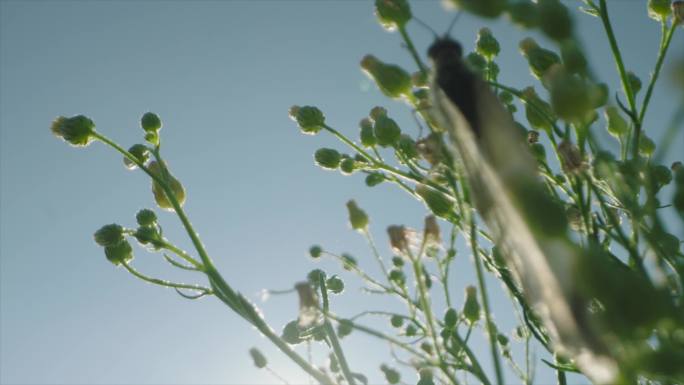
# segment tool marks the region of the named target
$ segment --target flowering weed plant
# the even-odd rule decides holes
[[[658,145],[643,124],[672,39],[684,20],[684,1],[648,0],[647,14],[663,27],[654,69],[646,83],[627,69],[612,29],[607,0],[579,0],[581,10],[604,27],[621,83],[612,85],[598,79],[577,38],[570,10],[558,0],[452,0],[453,5],[486,21],[504,17],[525,30],[542,32],[555,46],[543,47],[530,37],[518,44],[532,74],[529,87],[518,89],[499,82],[499,42],[487,26],[478,31],[473,52],[462,52],[461,45],[440,37],[428,52],[433,64],[426,64],[405,27],[416,20],[407,0],[375,0],[375,14],[383,27],[398,34],[416,64],[413,73],[368,54],[359,64],[384,95],[414,112],[415,122],[398,123],[389,108],[374,107],[360,120],[357,139],[334,127],[316,106],[292,106],[288,113],[305,135],[329,134],[348,147],[349,154],[330,148],[317,149],[313,158],[320,167],[347,175],[363,172],[368,187],[390,182],[426,206],[428,213],[421,231],[394,224],[386,229],[393,255],[390,259],[379,252],[369,226],[369,216],[353,199],[346,203],[351,227],[366,239],[381,274],[373,277],[355,257],[319,246],[310,247],[311,259],[332,258],[360,279],[365,291],[394,298],[405,307],[402,313],[373,308],[353,317],[332,312],[329,296],[344,294],[345,283],[339,276],[316,268],[293,287],[300,300],[299,316],[277,331],[267,323],[260,310],[220,275],[183,208],[187,193],[162,156],[162,120],[151,111],[140,118],[144,141],[127,149],[96,130],[88,116],[59,117],[51,124],[52,133],[78,148],[98,141],[121,153],[125,167],[149,175],[155,205],[177,214],[195,250],[187,252],[165,237],[161,222],[151,208],[138,211],[134,229],[111,223],[94,232],[95,242],[103,248],[107,260],[145,282],[171,288],[188,300],[213,296],[254,327],[320,385],[368,383],[344,353],[342,340],[352,332],[390,343],[392,356],[379,367],[387,383],[450,384],[535,383],[531,343],[545,350],[542,362],[555,370],[559,385],[567,383],[566,372],[580,373],[596,384],[684,384],[684,254],[675,229],[684,222],[684,166],[660,164],[684,120],[684,62],[675,67],[674,78],[682,90],[680,103]],[[199,284],[178,283],[149,276],[134,268],[133,241],[177,268],[204,276]],[[511,336],[497,325],[485,278],[489,273],[498,279],[511,299],[519,322]],[[470,254],[475,268],[474,283],[454,293],[449,271],[457,254]],[[492,367],[486,367],[470,345],[471,334],[480,331],[488,338]],[[324,366],[317,365],[318,358],[303,357],[297,345],[318,343],[330,350]],[[362,316],[387,317],[392,328],[382,331],[362,324]],[[257,348],[249,350],[255,366],[280,378]],[[614,143],[599,139],[602,129],[612,136]],[[522,344],[522,356],[513,355],[512,344]],[[459,87],[448,89],[446,79],[456,78]],[[516,378],[504,378],[505,364]],[[456,305],[458,293],[465,293],[461,307]],[[408,126],[418,126],[417,135],[409,134]],[[458,238],[469,247],[457,251]]]

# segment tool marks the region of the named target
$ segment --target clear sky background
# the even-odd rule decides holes
[[[6,1],[0,2],[0,382],[4,384],[178,384],[205,383],[254,384],[277,383],[268,374],[253,367],[246,351],[254,345],[262,349],[276,371],[293,383],[306,383],[306,377],[254,330],[213,297],[190,302],[170,291],[143,283],[109,264],[91,234],[103,224],[115,222],[134,228],[136,210],[153,205],[148,179],[139,172],[125,171],[120,156],[98,142],[84,149],[71,148],[50,134],[49,123],[58,115],[86,114],[95,121],[100,131],[126,146],[142,141],[139,118],[146,110],[158,113],[164,122],[162,134],[165,157],[188,191],[187,212],[227,281],[257,302],[261,288],[289,288],[315,266],[339,273],[338,264],[309,261],[306,250],[315,242],[334,252],[350,251],[370,273],[378,273],[363,239],[348,228],[344,202],[353,197],[371,216],[372,230],[385,255],[389,255],[384,228],[393,223],[420,228],[426,209],[391,185],[366,188],[360,175],[346,177],[314,167],[312,154],[319,146],[342,148],[330,135],[302,136],[286,114],[292,104],[316,104],[326,113],[328,124],[356,138],[358,121],[375,105],[386,106],[408,132],[416,133],[407,106],[385,99],[359,70],[358,61],[368,53],[415,70],[397,35],[386,33],[376,22],[371,1]],[[659,25],[646,17],[646,1],[609,0],[615,27],[628,66],[646,82],[658,47]],[[516,45],[526,34],[502,21],[492,23],[465,14],[451,34],[471,50],[478,28],[488,24],[502,44],[501,81],[516,87],[528,86],[532,80]],[[353,369],[366,374],[375,383],[383,382],[378,364],[389,361],[388,345],[356,333],[343,341]],[[615,89],[617,80],[605,36],[597,19],[580,14],[577,27],[597,73]],[[341,272],[349,288],[343,296],[333,298],[332,310],[347,317],[368,308],[401,309],[399,302],[360,294],[355,278]],[[668,59],[644,130],[656,139],[679,99],[667,80]],[[201,277],[172,270],[159,256],[137,250],[137,268],[151,275],[204,284]],[[262,303],[267,320],[278,330],[297,315],[297,298],[283,295]],[[438,1],[413,2],[414,13],[442,32],[454,14],[446,12]],[[476,282],[464,247],[455,263],[452,293],[461,307],[464,286]],[[167,237],[191,251],[191,247],[174,215],[159,213]],[[504,296],[497,292],[493,309],[505,332],[516,325]],[[408,27],[422,53],[431,42],[431,34],[413,23]],[[670,58],[684,57],[683,32],[677,32]],[[474,345],[489,370],[489,354],[479,332]],[[538,378],[541,383],[553,383],[552,373],[538,362]],[[666,163],[682,158],[682,140],[679,136]],[[386,320],[366,322],[385,327]],[[403,378],[415,384],[414,373]],[[499,283],[489,281],[495,292]]]

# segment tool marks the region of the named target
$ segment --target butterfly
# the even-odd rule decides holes
[[[430,94],[431,104],[431,115],[449,139],[447,146],[466,178],[475,207],[502,249],[506,265],[512,272],[525,297],[542,321],[550,336],[555,350],[574,359],[580,369],[597,383],[612,383],[618,374],[617,364],[602,341],[596,337],[598,333],[593,324],[587,321],[587,302],[575,289],[573,281],[573,264],[580,259],[583,249],[572,241],[566,229],[544,228],[543,215],[551,215],[539,207],[552,207],[553,203],[538,176],[536,163],[527,148],[522,134],[515,124],[513,118],[486,82],[468,68],[462,59],[463,49],[457,41],[447,36],[437,38],[429,48],[428,55],[432,62]]]

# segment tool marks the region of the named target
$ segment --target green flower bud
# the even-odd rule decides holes
[[[544,145],[540,143],[534,143],[530,145],[530,151],[537,161],[541,163],[546,162],[546,153]]]
[[[428,342],[422,342],[420,348],[421,346],[421,350],[422,350],[429,355],[432,355],[433,351],[432,345]]]
[[[639,152],[642,156],[649,157],[654,153],[656,146],[653,140],[649,138],[645,135],[643,133],[640,135],[639,146],[638,145]]]
[[[392,315],[390,319],[390,323],[393,327],[398,328],[402,327],[404,323],[404,319],[402,316],[396,315]]]
[[[353,322],[347,319],[343,319],[339,321],[337,329],[337,333],[339,338],[343,338],[346,336],[351,334],[353,330]]]
[[[51,123],[51,130],[54,135],[62,139],[73,146],[80,147],[86,146],[94,139],[93,134],[95,131],[95,125],[92,120],[82,115],[78,115],[70,118],[59,116]]]
[[[472,324],[473,324],[479,320],[481,315],[479,303],[477,297],[477,289],[473,286],[468,286],[466,289],[466,297],[464,305],[462,312],[465,318]]]
[[[159,145],[159,137],[157,133],[155,132],[148,132],[144,137],[145,141],[155,146]]]
[[[311,106],[295,106],[290,107],[289,115],[299,126],[302,133],[310,135],[313,135],[319,132],[325,125],[325,118],[322,112],[317,107]]]
[[[660,190],[663,187],[669,184],[673,179],[671,170],[667,167],[662,165],[651,166],[651,175],[655,184],[656,191]]]
[[[381,183],[385,180],[385,178],[384,174],[380,173],[369,173],[365,179],[365,182],[368,187],[373,187]]]
[[[353,158],[348,157],[344,157],[340,163],[340,171],[345,175],[351,175],[356,169],[356,163]]]
[[[531,126],[536,129],[543,130],[550,133],[552,129],[552,123],[557,119],[550,105],[539,97],[533,87],[528,87],[523,90],[526,117]]]
[[[435,385],[433,378],[433,374],[431,370],[431,369],[426,368],[422,368],[419,372],[419,380],[416,385]]]
[[[373,123],[369,118],[364,118],[360,123],[360,136],[361,142],[364,147],[370,147],[375,146],[377,142],[373,130]]]
[[[659,21],[665,21],[670,14],[671,10],[671,0],[648,0],[648,15],[653,19]]]
[[[583,120],[592,109],[592,105],[588,88],[586,82],[580,78],[567,72],[559,65],[548,72],[545,78],[548,82],[550,88],[552,108],[558,116],[568,121]]]
[[[679,251],[681,242],[675,235],[668,233],[662,232],[664,233],[658,234],[659,238],[658,240],[661,247],[663,251],[666,255],[676,255]]]
[[[161,237],[159,233],[156,228],[152,227],[143,226],[138,228],[134,234],[134,236],[141,244],[146,245],[151,244],[155,248],[159,248],[162,246]]]
[[[285,325],[281,336],[283,340],[289,344],[294,345],[298,344],[302,342],[300,335],[300,331],[298,325],[298,321],[294,320]]]
[[[316,151],[314,155],[315,162],[321,167],[325,169],[334,170],[338,168],[341,161],[341,154],[337,151],[333,149],[327,148],[321,148]]]
[[[94,233],[95,242],[99,245],[103,247],[113,246],[118,244],[124,240],[124,231],[123,227],[117,224],[109,224],[102,227]]]
[[[558,0],[539,0],[538,3],[539,18],[541,30],[550,38],[557,41],[562,41],[570,38],[572,34],[572,21],[567,7]]]
[[[576,40],[566,40],[561,45],[561,55],[565,68],[571,73],[582,74],[586,74],[587,70],[587,61]]]
[[[506,8],[506,0],[451,0],[452,3],[459,8],[482,17],[489,18],[497,18]]]
[[[352,229],[362,231],[366,230],[369,222],[369,219],[366,213],[361,209],[358,206],[354,200],[349,200],[346,205],[348,210],[349,215],[349,219]]]
[[[143,164],[146,163],[149,158],[149,151],[147,147],[141,144],[135,144],[128,149],[128,151],[138,162]],[[136,169],[137,164],[125,156],[123,159],[124,165],[130,170]]]
[[[507,91],[502,91],[498,96],[502,103],[507,104],[511,104],[513,101],[513,94]]]
[[[333,276],[327,279],[326,284],[327,289],[331,292],[335,294],[339,294],[343,292],[344,290],[344,284],[343,280],[336,275],[333,275]]]
[[[494,36],[489,28],[480,28],[476,42],[476,51],[481,55],[491,60],[499,54],[500,50],[500,46],[498,42]]]
[[[267,361],[264,355],[256,348],[251,348],[249,351],[251,357],[252,357],[254,364],[257,368],[261,369],[267,366]]]
[[[375,13],[381,25],[386,29],[391,31],[399,28],[403,28],[412,16],[408,1],[404,0],[375,0]]]
[[[628,70],[627,75],[628,81],[630,85],[633,94],[635,95],[640,91],[642,87],[642,83],[639,77],[634,74],[633,72],[629,71]]]
[[[684,170],[684,164],[680,161],[676,161],[671,164],[670,168],[672,172],[677,173],[680,171],[678,170]]]
[[[497,336],[497,342],[502,346],[507,346],[509,343],[509,339],[506,335],[499,333]]]
[[[537,78],[541,79],[549,68],[556,64],[560,63],[560,57],[555,53],[549,50],[540,47],[533,38],[526,38],[520,42],[520,49],[522,54],[528,61],[528,63],[532,72]]]
[[[392,269],[389,274],[389,276],[390,280],[399,286],[403,286],[405,284],[406,280],[406,276],[402,270],[396,269]]]
[[[416,326],[412,324],[408,324],[405,329],[405,334],[407,337],[411,337],[416,335],[417,334],[417,330]]]
[[[312,258],[314,259],[318,259],[322,255],[323,251],[322,247],[318,245],[314,245],[309,249],[309,253]]]
[[[496,62],[490,61],[487,65],[487,69],[488,77],[491,79],[496,80],[500,72],[500,68]]]
[[[388,114],[388,112],[386,108],[379,106],[375,106],[370,110],[369,115],[370,119],[375,120],[376,120],[382,117],[386,117]]]
[[[353,269],[356,265],[357,267],[357,262],[355,258],[354,257],[346,253],[341,255],[341,257],[343,261],[343,268],[348,271]]]
[[[484,74],[487,68],[487,62],[485,58],[481,55],[475,52],[471,52],[466,56],[465,61],[466,65],[473,71],[479,74]]]
[[[592,103],[592,107],[596,109],[606,105],[608,101],[609,93],[608,85],[605,83],[600,83],[596,84],[591,84],[589,90],[589,96]],[[598,118],[598,116],[595,117]]]
[[[141,226],[151,226],[155,225],[157,221],[157,217],[154,211],[147,209],[140,209],[136,215],[136,219],[137,223]]]
[[[112,263],[117,266],[123,263],[128,263],[134,258],[132,248],[129,242],[125,239],[115,245],[105,246],[105,255],[108,260]]]
[[[515,1],[509,3],[507,11],[512,21],[519,26],[529,29],[534,28],[539,24],[538,8],[536,4],[528,1]]]
[[[150,132],[157,133],[162,127],[162,122],[157,114],[150,112],[148,112],[142,115],[141,122],[141,126],[143,130],[149,133]]]
[[[395,256],[392,259],[393,266],[400,268],[404,266],[404,261],[401,257]]]
[[[454,328],[456,325],[458,317],[457,311],[453,308],[449,308],[446,312],[444,316],[444,321],[445,327],[450,328]]]
[[[619,139],[623,138],[627,134],[629,130],[629,126],[627,122],[620,114],[617,108],[613,106],[610,106],[605,109],[604,115],[607,121],[607,129],[610,134],[615,137]]]
[[[390,384],[395,384],[399,383],[401,379],[400,374],[398,371],[384,364],[383,363],[380,367],[381,371],[384,373],[386,381]]]
[[[371,55],[367,55],[362,59],[361,64],[362,69],[373,79],[383,94],[391,98],[398,98],[404,95],[409,95],[411,88],[411,78],[409,74],[399,66],[384,63]]]
[[[401,130],[394,120],[386,116],[380,116],[375,120],[374,129],[374,133],[377,140],[377,144],[383,147],[391,146],[395,144],[400,138],[401,134]]]
[[[416,147],[416,143],[409,135],[403,134],[399,137],[399,141],[397,145],[397,149],[403,153],[409,160],[417,158],[418,154]]]
[[[311,286],[315,287],[319,287],[320,285],[321,280],[325,280],[326,278],[326,274],[323,270],[319,269],[314,269],[309,272],[307,276],[307,280]]]
[[[442,193],[435,190],[424,185],[421,184],[416,187],[416,192],[424,201],[430,210],[436,215],[442,217],[447,217],[451,213],[454,203],[454,202]]]
[[[152,161],[148,166],[150,172],[163,180],[165,180],[180,206],[184,204],[186,197],[185,191],[181,183],[166,170],[168,172],[163,173],[161,168],[158,162]],[[155,201],[160,208],[172,211],[174,210],[173,206],[160,184],[153,180],[152,185],[152,189]],[[168,174],[165,179],[164,174]]]

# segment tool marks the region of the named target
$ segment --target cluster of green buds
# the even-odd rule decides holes
[[[62,139],[73,146],[78,147],[82,147],[86,146],[94,139],[95,125],[92,120],[82,115],[78,115],[68,118],[61,116],[57,117],[51,124],[51,130],[54,135]]]
[[[112,263],[117,266],[132,261],[134,257],[132,248],[125,236],[125,229],[121,226],[117,224],[109,224],[102,227],[94,233],[94,238],[96,243],[104,248],[106,258]]]
[[[139,226],[133,235],[143,246],[147,246],[154,250],[159,250],[163,245],[162,229],[157,220],[156,214],[151,209],[141,209],[136,215],[136,220]]]
[[[595,84],[588,80],[566,70],[565,66],[560,64],[556,64],[549,69],[545,74],[543,80],[543,84],[549,89],[551,98],[551,105],[556,115],[569,122],[583,122],[590,121],[596,118],[596,114],[594,110],[604,105],[607,101],[607,87],[603,84]]]

